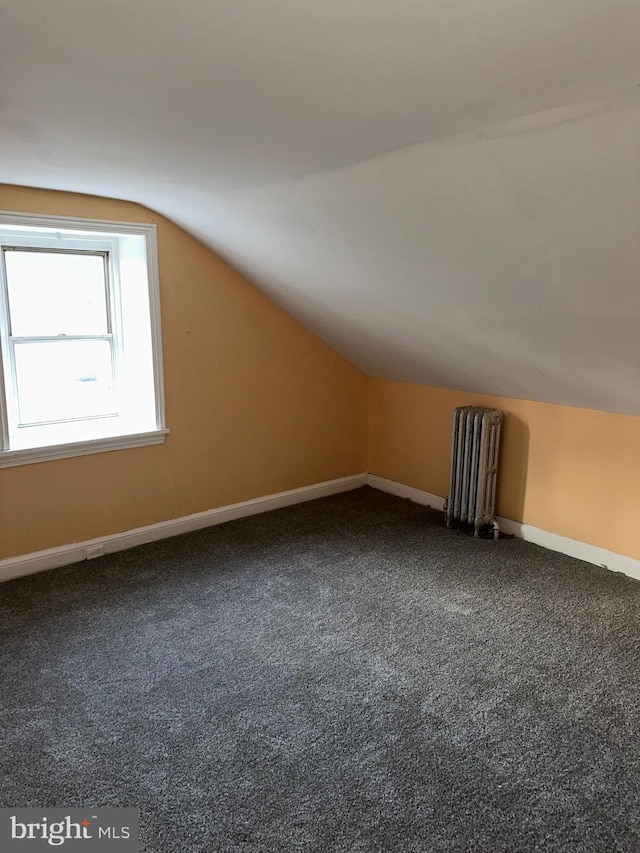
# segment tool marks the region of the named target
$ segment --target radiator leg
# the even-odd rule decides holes
[[[480,521],[476,521],[474,525],[474,536],[475,538],[479,538],[481,527],[482,529],[482,522]]]

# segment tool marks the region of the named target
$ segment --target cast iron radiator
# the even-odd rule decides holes
[[[502,412],[481,407],[465,406],[454,410],[451,449],[451,460],[449,494],[445,502],[446,526],[474,525],[474,535],[478,537],[482,528],[492,524],[495,540],[499,535],[499,528],[495,515],[495,495]]]

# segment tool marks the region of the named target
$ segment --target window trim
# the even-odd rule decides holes
[[[5,211],[0,211],[0,228],[22,227],[52,229],[58,228],[62,231],[84,232],[88,234],[128,235],[145,237],[145,241],[150,323],[151,329],[151,353],[153,370],[156,423],[156,430],[117,435],[31,448],[10,449],[7,416],[7,403],[4,381],[3,356],[0,348],[0,406],[2,413],[0,420],[0,468],[91,454],[163,443],[169,431],[166,427],[160,308],[159,277],[157,250],[157,228],[155,224],[149,223],[83,218]]]

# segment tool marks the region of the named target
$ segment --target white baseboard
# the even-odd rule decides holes
[[[93,539],[0,560],[0,582],[21,576],[46,570],[73,563],[97,556],[118,551],[237,519],[358,488],[368,484],[367,474],[359,474],[345,477],[254,499]]]
[[[523,523],[500,517],[499,522],[502,531],[528,541],[586,562],[594,564],[613,571],[621,572],[635,579],[640,580],[640,561],[624,555],[548,531]]]
[[[503,532],[592,564],[611,570],[621,572],[640,581],[640,560],[623,555],[523,523],[498,516],[498,521]],[[374,475],[368,474],[368,484],[372,487],[400,497],[407,498],[417,503],[442,511],[444,507],[444,498],[431,493]]]
[[[432,508],[439,511],[443,511],[444,507],[444,498],[431,493],[371,474],[368,474],[368,485],[379,490],[395,495]]]
[[[81,561],[88,558],[118,551],[233,520],[358,488],[366,485],[441,511],[444,506],[444,497],[371,474],[359,474],[270,495],[94,539],[0,560],[0,582],[21,576]],[[626,556],[526,524],[499,517],[500,527],[504,532],[572,557],[619,572],[640,580],[640,561]]]

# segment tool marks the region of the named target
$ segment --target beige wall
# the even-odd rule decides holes
[[[516,399],[485,396],[408,383],[370,379],[370,419],[369,472],[442,496],[447,495],[452,411],[456,406],[471,404],[495,407],[505,412],[497,502],[500,515],[635,558],[640,560],[640,418]]]
[[[108,199],[0,185],[0,209],[157,223],[158,231],[167,422],[172,432],[163,445],[0,469],[0,558],[83,540],[365,470],[442,496],[447,493],[451,415],[456,406],[472,403],[498,407],[506,411],[497,507],[501,515],[640,559],[640,418],[507,398],[498,398],[366,377],[279,308],[197,241],[166,219],[138,205]]]
[[[50,191],[0,186],[0,210],[158,223],[158,234],[167,424],[172,431],[163,445],[0,469],[0,557],[11,556],[104,535],[272,493],[365,471],[367,438],[367,378],[277,306],[201,244],[166,219],[142,207],[125,202]]]

